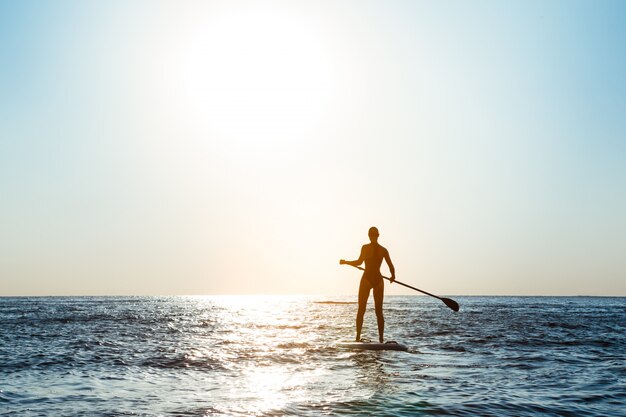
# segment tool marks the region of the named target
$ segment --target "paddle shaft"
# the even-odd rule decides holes
[[[430,293],[414,287],[412,286],[396,280],[393,281],[393,282],[422,293],[441,300],[443,301],[443,298]],[[351,265],[360,270],[364,271],[366,270],[362,267]],[[383,278],[390,281],[391,283],[391,278],[384,276],[381,277]]]

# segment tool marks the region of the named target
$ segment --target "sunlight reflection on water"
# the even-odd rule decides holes
[[[356,305],[348,303],[355,297],[334,298],[342,303],[315,303],[326,298],[285,296],[214,296],[210,297],[148,297],[0,299],[1,332],[0,337],[0,415],[82,415],[99,416],[122,415],[154,416],[375,415],[412,416],[418,414],[485,415],[587,414],[616,415],[625,398],[623,376],[626,347],[626,299],[532,298],[475,297],[459,299],[464,309],[456,314],[425,297],[388,297],[385,306],[387,337],[408,343],[411,352],[373,352],[336,349],[335,342],[353,338]],[[376,336],[376,320],[370,304],[365,318],[364,337]]]

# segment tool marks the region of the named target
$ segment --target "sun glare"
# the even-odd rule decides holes
[[[208,20],[201,23],[192,37],[184,68],[187,100],[196,123],[212,133],[216,133],[225,139],[254,142],[291,140],[303,129],[310,129],[323,121],[323,113],[329,111],[329,95],[333,92],[330,61],[324,38],[318,27],[304,16],[292,16],[288,10],[260,8],[246,8],[245,10],[235,9],[215,14]]]

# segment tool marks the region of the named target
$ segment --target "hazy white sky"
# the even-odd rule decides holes
[[[626,2],[433,2],[149,1],[0,1],[0,295],[305,293],[356,294],[360,272],[337,263],[340,258],[356,259],[371,225],[380,227],[380,242],[390,250],[400,280],[439,294],[626,295],[626,25]],[[387,293],[410,293],[390,286]]]

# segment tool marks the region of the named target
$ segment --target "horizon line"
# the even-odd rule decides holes
[[[110,298],[127,298],[150,297],[160,298],[175,297],[192,297],[196,298],[207,297],[236,297],[240,296],[247,297],[344,297],[358,297],[354,294],[299,294],[295,293],[285,294],[252,294],[248,293],[238,294],[226,293],[228,294],[162,294],[158,295],[152,294],[107,294],[51,295],[0,295],[0,298]],[[573,295],[535,295],[525,294],[521,295],[501,294],[492,294],[446,295],[448,297],[494,297],[545,298],[553,297],[582,298],[626,298],[626,295],[587,295],[583,294]],[[430,296],[419,294],[388,294],[384,297],[428,297]],[[372,301],[368,298],[368,302]]]

